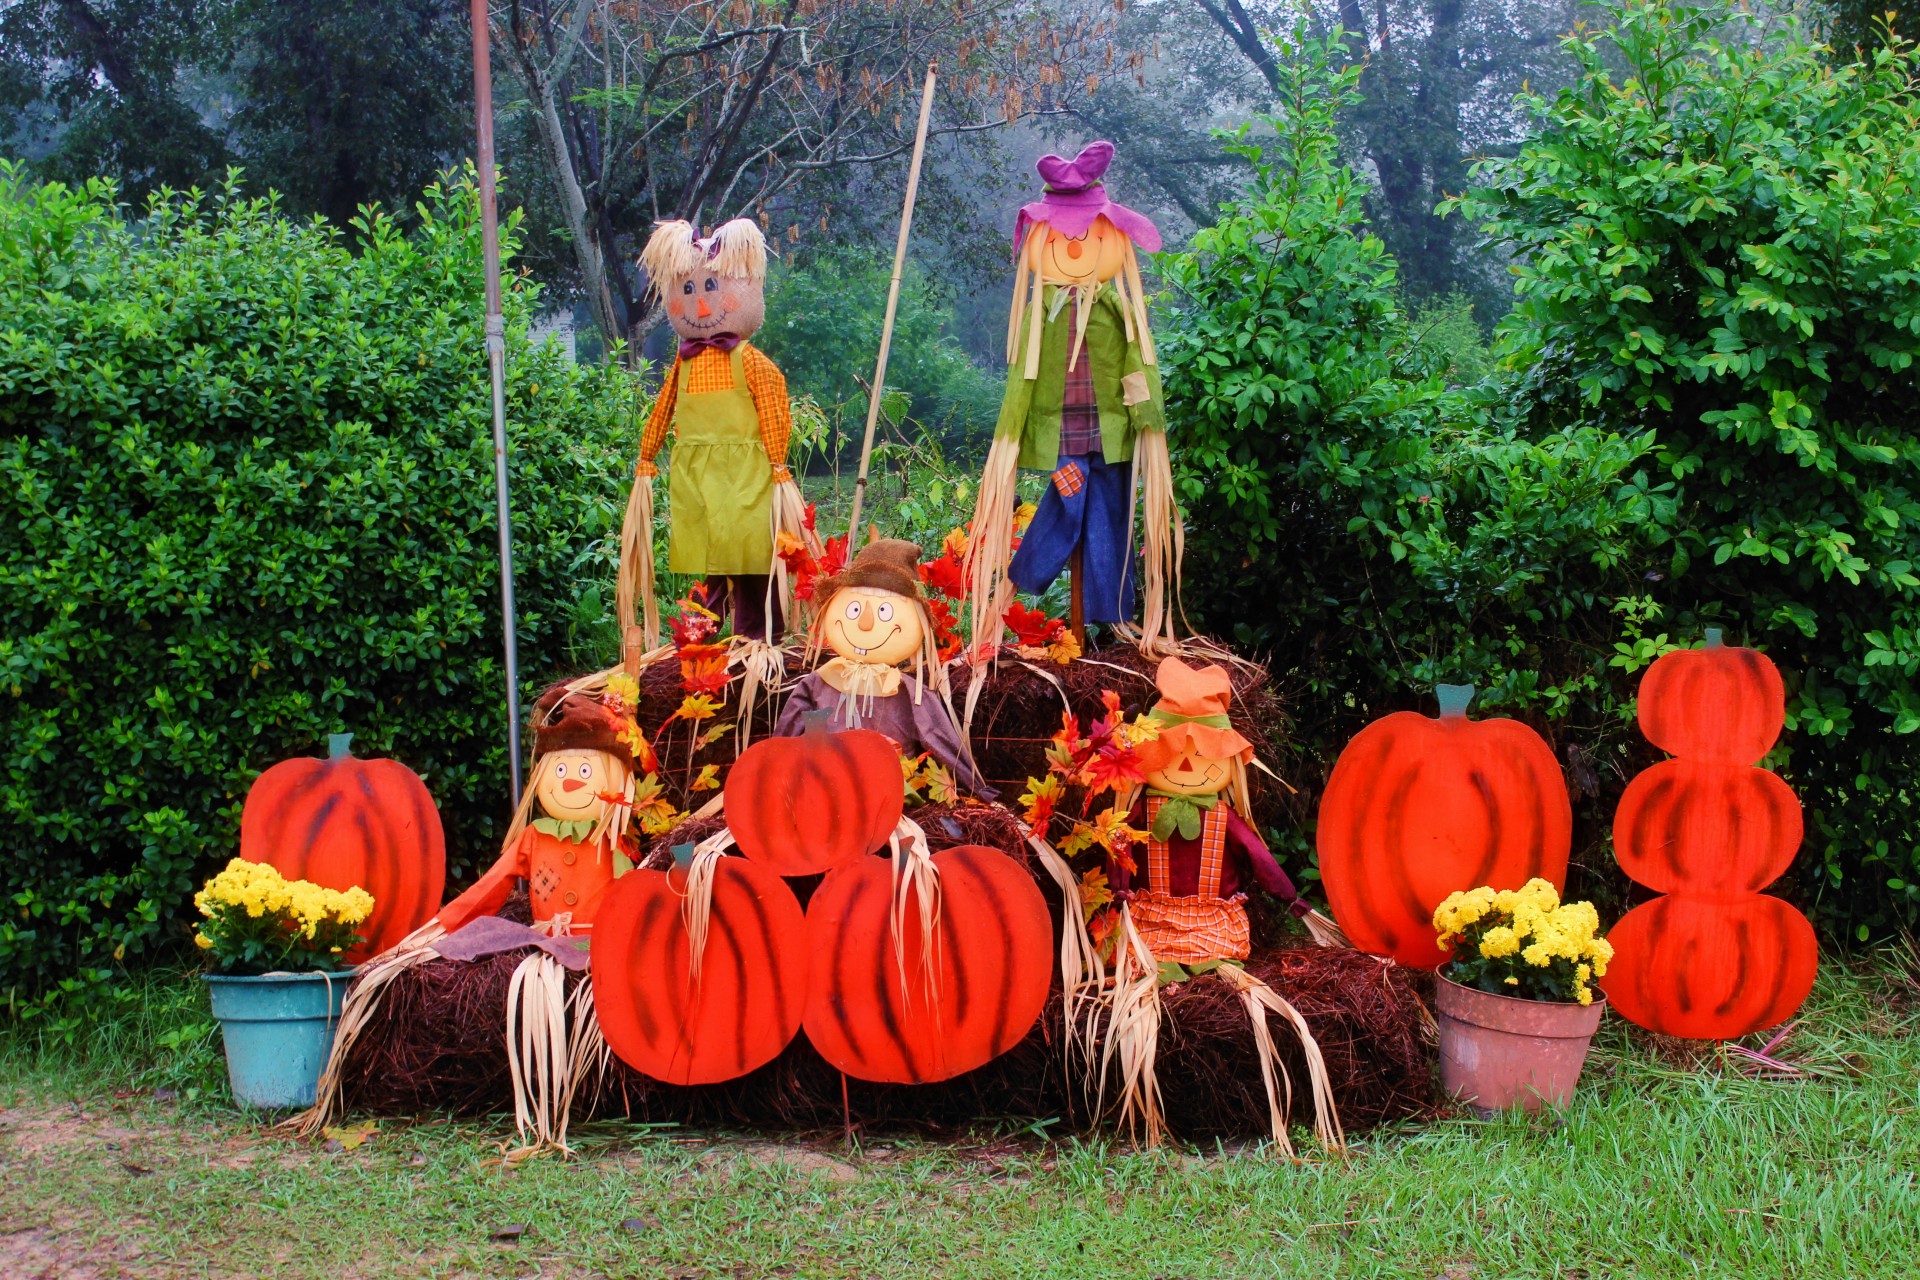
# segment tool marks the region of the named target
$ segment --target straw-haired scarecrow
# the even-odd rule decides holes
[[[1163,659],[1155,676],[1160,698],[1149,714],[1160,726],[1158,736],[1136,747],[1145,784],[1132,806],[1128,825],[1150,833],[1144,847],[1109,855],[1108,876],[1117,898],[1128,902],[1133,925],[1158,960],[1187,964],[1248,957],[1251,946],[1246,891],[1257,886],[1279,900],[1298,918],[1310,911],[1250,821],[1247,771],[1255,746],[1229,723],[1231,685],[1227,672],[1217,664],[1195,669],[1174,656]]]
[[[1127,625],[1135,615],[1132,517],[1136,488],[1144,493],[1145,579],[1144,647],[1168,648],[1173,640],[1167,593],[1178,572],[1178,523],[1172,497],[1160,380],[1135,249],[1159,250],[1161,235],[1147,216],[1110,200],[1101,181],[1115,150],[1110,142],[1096,140],[1071,160],[1048,154],[1037,163],[1045,194],[1020,210],[1014,235],[1017,269],[1008,332],[1008,381],[976,508],[969,553],[975,642],[994,642],[1010,593],[1005,580],[1032,594],[1045,590],[1078,553],[1086,621]],[[1020,468],[1051,471],[1051,481],[1017,552],[1007,562]]]
[[[804,732],[809,714],[826,712],[831,730],[869,728],[885,734],[910,756],[926,752],[950,771],[962,790],[991,799],[996,793],[985,784],[965,750],[943,691],[943,670],[934,647],[934,627],[927,613],[918,573],[921,547],[904,539],[870,541],[843,571],[819,583],[814,598],[822,603],[813,623],[811,650],[816,657],[823,648],[835,655],[796,683],[784,704],[775,735],[796,736]],[[899,669],[912,662],[912,675]]]
[[[632,866],[621,844],[631,809],[636,765],[635,749],[648,750],[630,715],[599,694],[572,692],[564,682],[549,689],[537,702],[533,715],[536,757],[527,795],[499,858],[478,882],[439,911],[439,924],[451,934],[477,918],[495,915],[505,905],[517,880],[527,881],[535,925],[563,922],[572,933],[590,929],[602,898],[618,874]]]
[[[1308,908],[1249,820],[1248,767],[1254,757],[1254,745],[1230,724],[1230,677],[1218,664],[1196,669],[1169,655],[1155,673],[1160,699],[1149,714],[1159,725],[1159,736],[1136,747],[1145,784],[1131,801],[1128,826],[1148,832],[1146,840],[1110,851],[1105,869],[1119,907],[1112,983],[1103,994],[1108,1040],[1102,1064],[1119,1062],[1123,1116],[1144,1122],[1151,1140],[1162,1127],[1154,1049],[1162,1018],[1159,987],[1213,975],[1236,994],[1248,1015],[1269,1103],[1273,1139],[1282,1150],[1292,1153],[1287,1133],[1292,1084],[1277,1053],[1266,1015],[1275,1014],[1294,1029],[1306,1061],[1318,1135],[1329,1149],[1344,1145],[1323,1057],[1307,1022],[1291,1004],[1240,964],[1251,955],[1247,894],[1257,886],[1285,904],[1323,946],[1343,943],[1331,921]]]
[[[670,483],[669,567],[674,572],[706,576],[711,606],[723,612],[730,603],[734,633],[761,640],[776,640],[785,625],[777,599],[770,617],[767,608],[777,528],[799,533],[805,506],[786,463],[792,420],[785,378],[773,361],[747,341],[765,321],[766,244],[759,227],[750,219],[734,219],[702,239],[685,220],[659,223],[639,259],[681,342],[647,423],[623,542],[649,544],[624,548],[650,560],[651,486],[658,456],[670,432],[674,438]],[[650,570],[631,585],[623,573],[622,590],[650,601]]]

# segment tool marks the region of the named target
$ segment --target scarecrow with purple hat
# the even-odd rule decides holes
[[[1037,163],[1045,194],[1020,210],[1015,229],[1017,272],[1008,329],[1009,375],[976,511],[970,548],[974,637],[983,644],[996,640],[1013,585],[1032,594],[1045,590],[1077,555],[1086,621],[1125,625],[1133,622],[1136,600],[1132,522],[1135,490],[1145,492],[1146,571],[1143,646],[1172,641],[1166,586],[1176,575],[1177,518],[1172,499],[1161,388],[1135,248],[1158,251],[1162,237],[1147,216],[1110,200],[1101,181],[1115,150],[1110,142],[1096,140],[1071,160],[1048,154]],[[1019,468],[1052,473],[1034,518],[1009,562],[1016,480]]]

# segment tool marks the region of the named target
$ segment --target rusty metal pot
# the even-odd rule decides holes
[[[1591,1005],[1521,999],[1479,991],[1437,976],[1436,1005],[1442,1085],[1446,1092],[1483,1115],[1516,1107],[1532,1112],[1547,1104],[1563,1108],[1571,1098],[1606,1003],[1599,994]]]

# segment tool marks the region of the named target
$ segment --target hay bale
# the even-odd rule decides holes
[[[351,1108],[388,1114],[443,1110],[472,1115],[499,1112],[511,1106],[503,1040],[507,985],[525,950],[467,963],[437,960],[400,975],[346,1064],[347,1100]],[[1249,969],[1301,1009],[1321,1046],[1343,1122],[1351,1133],[1435,1107],[1430,1051],[1423,1040],[1424,1011],[1413,974],[1353,951],[1299,946],[1259,955]],[[1026,1039],[1000,1059],[952,1081],[922,1086],[890,1086],[844,1081],[847,1116],[869,1130],[958,1125],[989,1118],[1063,1119],[1077,1128],[1090,1125],[1094,1100],[1063,1064],[1058,992]],[[1181,1137],[1260,1137],[1266,1130],[1266,1103],[1246,1018],[1237,999],[1219,980],[1205,977],[1166,991],[1159,1075],[1170,1128]],[[736,1081],[688,1089],[658,1084],[617,1063],[586,1102],[598,1113],[691,1125],[789,1129],[837,1128],[843,1122],[842,1079],[801,1036],[774,1061]],[[1293,1120],[1312,1123],[1303,1062],[1287,1031],[1275,1030],[1283,1058],[1296,1083]]]

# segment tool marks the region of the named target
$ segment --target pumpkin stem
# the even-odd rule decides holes
[[[1704,647],[1709,650],[1723,648],[1723,632],[1721,628],[1715,627],[1709,627],[1704,629]]]
[[[1464,717],[1476,691],[1475,685],[1467,684],[1461,685],[1441,684],[1434,687],[1439,707],[1440,718],[1444,719]]]
[[[329,734],[328,738],[330,759],[338,759],[350,757],[351,753],[351,742],[354,735],[350,733]]]

